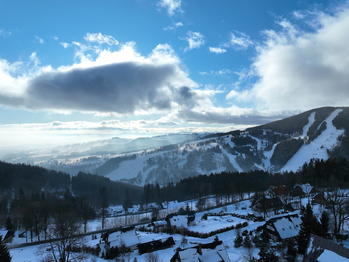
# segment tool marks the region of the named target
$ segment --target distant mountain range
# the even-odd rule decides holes
[[[325,107],[312,110],[278,121],[244,130],[237,130],[226,133],[200,135],[196,134],[176,134],[131,140],[118,138],[54,148],[49,150],[40,150],[8,155],[1,158],[5,161],[15,163],[37,164],[47,168],[65,172],[75,175],[80,171],[98,174],[112,179],[126,182],[137,185],[157,182],[161,184],[178,181],[183,178],[200,174],[218,173],[224,171],[232,171],[245,172],[258,169],[272,172],[295,171],[305,163],[314,158],[326,160],[330,157],[342,157],[349,158],[349,107],[336,108],[332,107]]]

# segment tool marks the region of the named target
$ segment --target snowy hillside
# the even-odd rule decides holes
[[[272,172],[295,171],[313,158],[327,159],[331,156],[342,156],[348,158],[349,154],[349,137],[346,133],[349,128],[347,119],[349,119],[349,108],[321,108],[308,111],[299,115],[242,131],[237,130],[224,134],[211,135],[204,137],[197,134],[176,134],[147,138],[141,138],[133,140],[113,139],[57,148],[50,151],[40,152],[29,152],[28,158],[14,157],[9,162],[28,162],[40,165],[47,168],[65,172],[75,175],[80,171],[102,175],[114,180],[122,181],[137,185],[143,185],[147,183],[153,183],[166,184],[170,182],[176,182],[184,178],[201,174],[206,174],[226,172],[246,172],[252,170],[263,170]]]

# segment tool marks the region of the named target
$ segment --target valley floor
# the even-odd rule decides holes
[[[141,243],[143,243],[172,236],[175,241],[175,245],[173,247],[155,252],[163,262],[169,261],[175,253],[176,248],[181,247],[188,247],[193,246],[197,243],[209,243],[213,241],[215,236],[210,237],[205,239],[187,236],[188,243],[181,246],[182,236],[178,234],[171,235],[158,233],[149,233],[137,231],[138,237]],[[201,220],[202,216],[208,211],[196,213],[195,226],[190,226],[189,230],[201,233],[207,233],[223,228],[245,222],[248,220],[230,216],[224,216],[220,217],[216,216],[209,216],[207,220]],[[245,261],[248,251],[246,248],[234,248],[234,240],[237,234],[237,230],[231,230],[223,233],[217,234],[218,238],[223,241],[230,259],[232,262]],[[10,253],[14,262],[31,262],[38,261],[38,257],[37,253],[40,247],[41,246],[29,246],[31,247],[19,248],[11,248]],[[246,200],[223,207],[215,208],[209,211],[211,213],[218,213],[222,211],[225,213],[233,213],[241,215],[253,214],[254,212],[249,208],[250,204],[250,200]],[[125,256],[125,261],[133,261],[136,257],[138,262],[146,261],[146,254],[140,255],[137,250],[136,250]],[[256,222],[248,221],[249,225],[241,230],[246,230],[251,231],[264,224],[264,222]],[[89,246],[94,246],[100,242],[99,238],[94,240],[90,237],[86,237]],[[25,238],[21,238],[15,237],[10,245],[10,246],[25,242]],[[100,221],[94,221],[89,224],[89,229],[91,230],[98,229]],[[91,256],[87,261],[103,262],[108,260],[93,256]],[[314,214],[319,215],[322,211],[319,206],[314,206]],[[259,248],[253,248],[253,257],[258,258]],[[183,202],[181,203],[177,203],[177,207],[185,207],[187,203]],[[343,242],[344,246],[349,248],[349,240]],[[308,201],[308,199],[302,199],[304,206]],[[297,260],[301,261],[303,257],[299,256]]]

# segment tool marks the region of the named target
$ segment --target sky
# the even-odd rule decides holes
[[[0,144],[2,148],[32,146],[41,147],[117,137],[137,137],[176,133],[209,132],[226,132],[266,123],[318,107],[329,106],[347,106],[349,101],[349,1],[221,0],[157,0],[51,1],[1,0],[0,5]]]

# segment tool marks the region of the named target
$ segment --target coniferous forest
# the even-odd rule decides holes
[[[40,167],[21,164],[11,164],[0,161],[0,191],[3,199],[14,192],[15,197],[10,201],[15,202],[19,202],[19,197],[24,195],[32,197],[43,194],[47,194],[61,196],[68,193],[75,197],[84,197],[94,207],[100,207],[101,192],[104,191],[108,196],[108,201],[109,205],[114,205],[123,204],[127,194],[132,196],[132,203],[135,204],[151,202],[162,202],[172,200],[185,200],[213,194],[226,195],[233,195],[252,192],[258,192],[266,190],[271,185],[285,185],[290,189],[297,183],[309,183],[318,188],[322,188],[337,184],[343,187],[349,187],[349,162],[343,158],[334,158],[326,161],[322,160],[313,160],[305,164],[296,172],[289,172],[272,174],[268,172],[258,170],[240,173],[236,172],[223,172],[218,174],[202,175],[186,178],[175,184],[171,183],[161,186],[158,184],[147,184],[143,187],[139,187],[119,182],[113,181],[105,177],[81,172],[76,176],[71,177],[70,175],[60,172],[45,169]],[[17,206],[13,204],[10,206]]]

